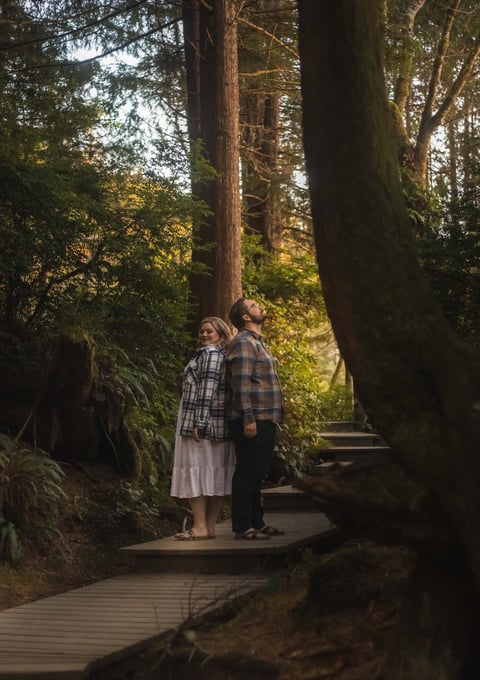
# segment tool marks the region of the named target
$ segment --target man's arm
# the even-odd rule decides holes
[[[247,338],[243,338],[234,345],[229,352],[230,373],[231,387],[235,400],[239,403],[244,425],[255,425],[255,419],[251,402],[251,392],[252,376],[255,370],[256,358],[256,351],[253,343]]]

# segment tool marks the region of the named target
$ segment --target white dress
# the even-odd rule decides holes
[[[171,487],[171,495],[180,498],[189,498],[201,496],[223,496],[231,494],[231,485],[235,464],[234,444],[230,441],[216,441],[202,438],[198,443],[191,437],[180,435],[181,415],[181,405],[180,407],[177,425]]]

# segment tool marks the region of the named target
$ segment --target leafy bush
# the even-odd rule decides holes
[[[60,485],[64,474],[58,464],[42,451],[21,447],[4,435],[0,435],[0,555],[14,561],[20,557],[20,545],[23,539],[30,541],[38,548],[49,544],[55,538],[61,537],[58,527],[65,495]]]
[[[326,312],[313,256],[305,255],[299,256],[283,255],[265,265],[259,264],[256,257],[259,251],[256,237],[246,238],[244,285],[244,295],[257,299],[271,315],[265,327],[265,335],[273,355],[278,361],[278,367],[285,395],[285,423],[280,427],[276,454],[283,459],[288,473],[294,473],[304,467],[311,452],[327,445],[321,437],[327,420],[349,419],[352,415],[351,395],[345,387],[331,386],[331,346],[336,348]]]

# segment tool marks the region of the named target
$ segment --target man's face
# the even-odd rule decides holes
[[[251,321],[256,324],[263,324],[266,319],[268,315],[264,311],[254,300],[250,300],[246,299],[245,304],[246,314],[250,317]]]

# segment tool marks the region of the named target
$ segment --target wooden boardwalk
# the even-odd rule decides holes
[[[288,512],[273,512],[265,516],[268,523],[286,529],[286,534],[263,542],[237,541],[233,539],[229,522],[219,523],[217,539],[208,541],[179,542],[170,537],[126,548],[123,552],[134,557],[137,569],[134,573],[104,580],[75,590],[0,612],[0,680],[105,680],[125,678],[129,660],[134,660],[155,641],[178,629],[185,621],[203,616],[240,596],[257,590],[266,584],[273,569],[288,563],[294,553],[305,547],[328,539],[335,532],[326,517],[317,510],[301,510],[296,490],[280,489],[269,495],[282,494],[284,502],[291,497],[297,510]]]
[[[266,516],[267,523],[285,530],[285,535],[273,537],[266,541],[256,541],[234,540],[229,521],[218,524],[216,540],[179,542],[172,538],[162,539],[128,547],[123,551],[135,556],[138,571],[173,571],[204,573],[250,574],[263,569],[271,570],[286,566],[295,552],[319,540],[326,539],[332,531],[332,526],[326,516],[316,511],[304,512],[276,512]]]
[[[265,574],[243,578],[226,575],[206,576],[191,574],[143,574],[120,576],[5,611],[0,613],[0,679],[69,680],[87,678],[103,667],[107,668],[141,652],[168,631],[177,629],[185,620],[202,615],[225,604],[228,600],[262,587],[266,581]]]

